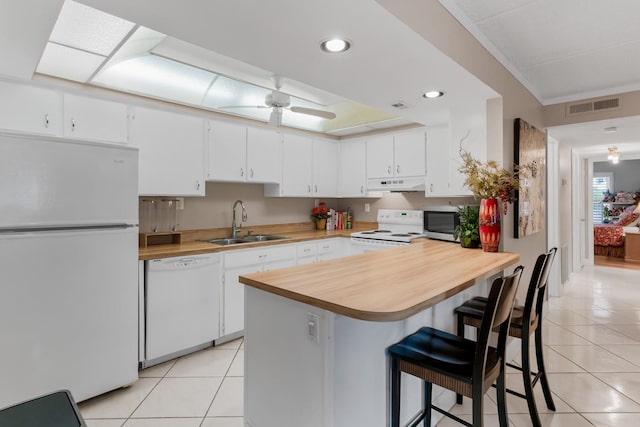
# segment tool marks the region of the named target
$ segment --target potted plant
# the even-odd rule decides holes
[[[312,211],[311,216],[314,220],[316,225],[316,229],[321,230],[326,229],[326,220],[330,216],[326,207],[326,203],[320,201],[319,206],[313,208]]]
[[[454,238],[458,239],[459,237],[461,246],[465,248],[477,248],[480,246],[479,223],[479,207],[475,206],[464,205],[459,207],[458,212],[460,220],[460,224],[455,227],[454,232]]]

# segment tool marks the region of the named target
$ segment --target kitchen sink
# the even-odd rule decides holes
[[[245,241],[241,239],[224,238],[220,238],[218,239],[206,240],[205,242],[213,244],[222,245],[224,246],[229,245],[243,243],[248,243],[248,241]]]
[[[266,241],[279,240],[286,239],[286,237],[277,236],[271,235],[249,235],[251,236],[246,236],[239,239],[248,242],[259,242]]]
[[[248,236],[241,237],[235,238],[221,238],[208,240],[204,240],[204,242],[220,245],[226,246],[227,245],[247,243],[260,242],[278,240],[286,239],[286,237],[277,236],[271,235],[252,235]]]

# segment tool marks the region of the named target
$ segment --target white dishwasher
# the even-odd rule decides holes
[[[219,337],[220,283],[220,254],[207,254],[202,255],[151,260],[147,262],[145,276],[145,361],[143,367],[158,363],[193,348],[213,341]]]

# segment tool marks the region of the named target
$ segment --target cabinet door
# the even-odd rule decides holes
[[[254,265],[252,266],[243,266],[231,269],[226,269],[224,273],[223,284],[223,296],[222,321],[220,335],[223,336],[232,334],[244,330],[244,286],[237,281],[240,275],[258,272],[262,271],[262,265]]]
[[[139,148],[139,193],[143,195],[204,196],[204,124],[202,119],[156,110],[138,107],[132,108],[130,118],[130,145],[134,146]]]
[[[62,94],[53,91],[36,87],[5,82],[0,82],[0,129],[10,130],[22,132],[45,134],[58,136],[62,134]]]
[[[283,196],[312,197],[312,139],[295,135],[284,135],[283,140],[283,167],[282,188],[281,193]]]
[[[427,132],[427,163],[426,184],[425,197],[441,197],[450,195],[449,182],[449,171],[450,167],[454,167],[450,155],[450,132],[448,127],[438,127],[434,128],[429,128]]]
[[[382,135],[367,139],[366,144],[366,159],[367,178],[376,178],[393,177],[394,156],[394,143],[392,135]]]
[[[65,137],[126,144],[128,135],[128,106],[124,104],[98,99],[64,94],[64,121],[63,132]]]
[[[241,182],[246,181],[247,172],[246,169],[246,158],[247,148],[246,144],[247,132],[246,126],[239,125],[223,122],[209,122],[208,137],[208,159],[207,180],[212,181],[230,181]]]
[[[314,140],[313,143],[313,195],[316,197],[336,197],[338,193],[338,144],[336,141]]]
[[[487,124],[486,101],[480,100],[475,102],[471,101],[462,106],[457,106],[451,110],[450,115],[451,140],[450,153],[449,186],[451,195],[472,195],[471,191],[464,184],[465,176],[457,170],[462,161],[459,153],[461,144],[463,149],[469,152],[476,159],[482,162],[487,161]]]
[[[425,130],[416,131],[398,134],[394,135],[394,177],[420,176],[424,176],[426,167],[426,143]]]
[[[273,130],[253,128],[248,128],[247,145],[247,180],[251,182],[272,183],[280,183],[282,178],[282,138],[280,134]]]
[[[352,142],[340,142],[339,166],[340,192],[340,196],[345,197],[364,197],[366,192],[366,147],[364,141],[354,141]]]
[[[317,243],[317,260],[322,261],[340,258],[348,255],[346,245],[347,239],[338,238],[340,239],[333,239],[323,240]]]

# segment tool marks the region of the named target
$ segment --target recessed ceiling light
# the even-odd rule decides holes
[[[430,91],[423,94],[423,97],[428,99],[432,99],[440,97],[444,95],[444,92],[440,91]]]
[[[321,43],[321,49],[326,52],[331,53],[338,53],[343,52],[347,50],[351,47],[351,43],[344,39],[335,38],[333,39],[326,40]]]

